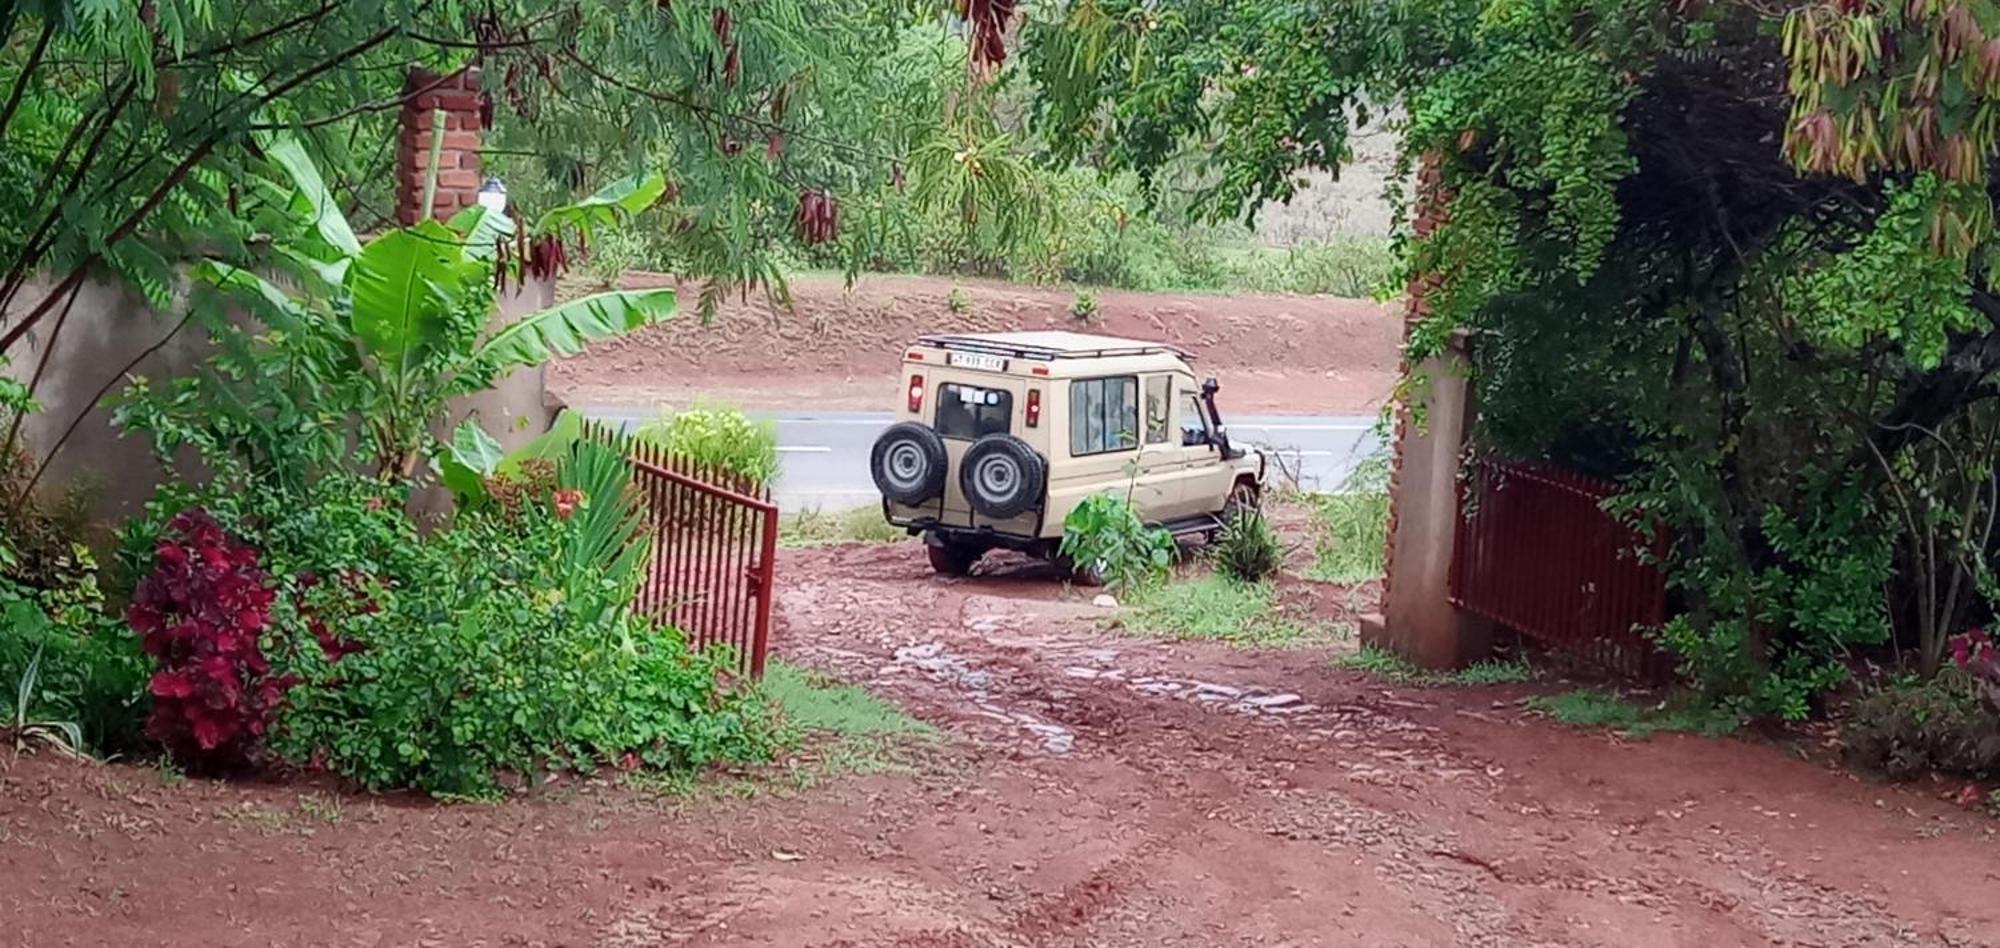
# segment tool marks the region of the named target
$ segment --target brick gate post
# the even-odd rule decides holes
[[[1390,500],[1381,613],[1361,618],[1361,644],[1391,650],[1426,668],[1454,669],[1487,657],[1491,648],[1491,623],[1461,614],[1450,602],[1450,576],[1459,515],[1459,480],[1474,409],[1466,338],[1456,336],[1447,352],[1413,367],[1405,355],[1402,377],[1422,381],[1405,392],[1396,407],[1391,459]],[[1432,232],[1448,215],[1449,194],[1442,188],[1433,155],[1424,157],[1419,170],[1415,232],[1420,238]],[[1427,296],[1438,282],[1434,274],[1420,274],[1411,281],[1404,319],[1405,350],[1411,330],[1427,316]],[[1423,424],[1416,423],[1415,408],[1423,408]]]

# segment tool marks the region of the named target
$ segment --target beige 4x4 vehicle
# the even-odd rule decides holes
[[[925,537],[932,565],[940,573],[962,575],[991,548],[1011,548],[1056,561],[1065,518],[1085,497],[1104,492],[1130,493],[1139,516],[1179,536],[1214,533],[1236,506],[1258,503],[1266,461],[1260,452],[1233,447],[1215,409],[1216,381],[1198,383],[1185,353],[1163,344],[1062,331],[922,336],[903,356],[901,418],[881,435],[872,449],[871,470],[889,522]]]

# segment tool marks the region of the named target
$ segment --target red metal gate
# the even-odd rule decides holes
[[[1672,661],[1642,631],[1665,622],[1666,592],[1663,574],[1636,554],[1643,547],[1657,544],[1603,510],[1602,502],[1616,492],[1612,485],[1554,468],[1488,460],[1475,463],[1471,485],[1461,484],[1460,511],[1451,574],[1452,604],[1619,673],[1650,681],[1664,681],[1672,675]]]
[[[585,437],[621,448],[632,464],[633,485],[643,499],[650,552],[646,576],[634,604],[637,610],[680,629],[694,649],[727,644],[740,658],[742,671],[757,678],[763,675],[770,631],[779,511],[766,492],[731,474],[703,469],[654,445],[624,436],[599,425],[589,425]]]

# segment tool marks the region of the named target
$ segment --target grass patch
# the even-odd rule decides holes
[[[1362,672],[1395,684],[1429,687],[1452,686],[1482,686],[1518,683],[1531,680],[1535,674],[1534,668],[1524,660],[1482,660],[1457,671],[1445,672],[1420,669],[1398,654],[1380,648],[1366,647],[1352,654],[1340,657],[1335,663],[1346,669]]]
[[[1686,732],[1712,737],[1727,735],[1740,728],[1741,720],[1725,711],[1700,706],[1685,700],[1671,700],[1651,706],[1634,703],[1615,693],[1601,689],[1581,689],[1573,691],[1531,698],[1526,705],[1570,727],[1605,729],[1640,738],[1663,732]]]
[[[880,543],[900,541],[908,536],[906,531],[887,522],[879,506],[871,505],[833,512],[808,509],[784,516],[780,523],[780,544],[789,547],[803,547],[843,543]]]
[[[1352,636],[1349,626],[1318,620],[1301,610],[1280,604],[1275,586],[1269,582],[1248,583],[1212,574],[1188,580],[1156,585],[1135,593],[1127,609],[1118,620],[1121,627],[1139,634],[1223,642],[1238,645],[1264,647],[1300,647],[1340,641]]]
[[[648,792],[669,803],[715,797],[753,798],[802,792],[833,778],[886,773],[913,773],[920,754],[941,744],[939,731],[860,687],[842,683],[818,671],[782,662],[771,662],[761,684],[762,694],[779,716],[778,761],[768,766],[702,774],[639,771],[625,776],[625,785]]]
[[[1308,496],[1316,554],[1311,571],[1312,578],[1335,583],[1361,583],[1383,575],[1389,512],[1387,459],[1377,456],[1363,461],[1343,484],[1339,493]]]

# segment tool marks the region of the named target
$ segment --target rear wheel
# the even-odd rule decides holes
[[[969,574],[972,568],[984,555],[985,550],[961,543],[932,539],[925,543],[929,561],[936,574],[947,576],[964,576]]]
[[[870,467],[874,481],[882,496],[893,502],[910,506],[922,504],[939,497],[944,491],[947,457],[942,439],[932,429],[916,423],[905,422],[891,426],[878,438],[871,452]]]
[[[1050,558],[1060,575],[1076,586],[1093,588],[1104,586],[1106,580],[1099,565],[1080,566],[1070,557],[1058,554]]]
[[[974,510],[984,516],[1002,520],[1018,516],[1040,505],[1046,484],[1046,462],[1026,443],[1010,435],[995,433],[981,437],[968,448],[960,461],[959,482],[961,490]]]

